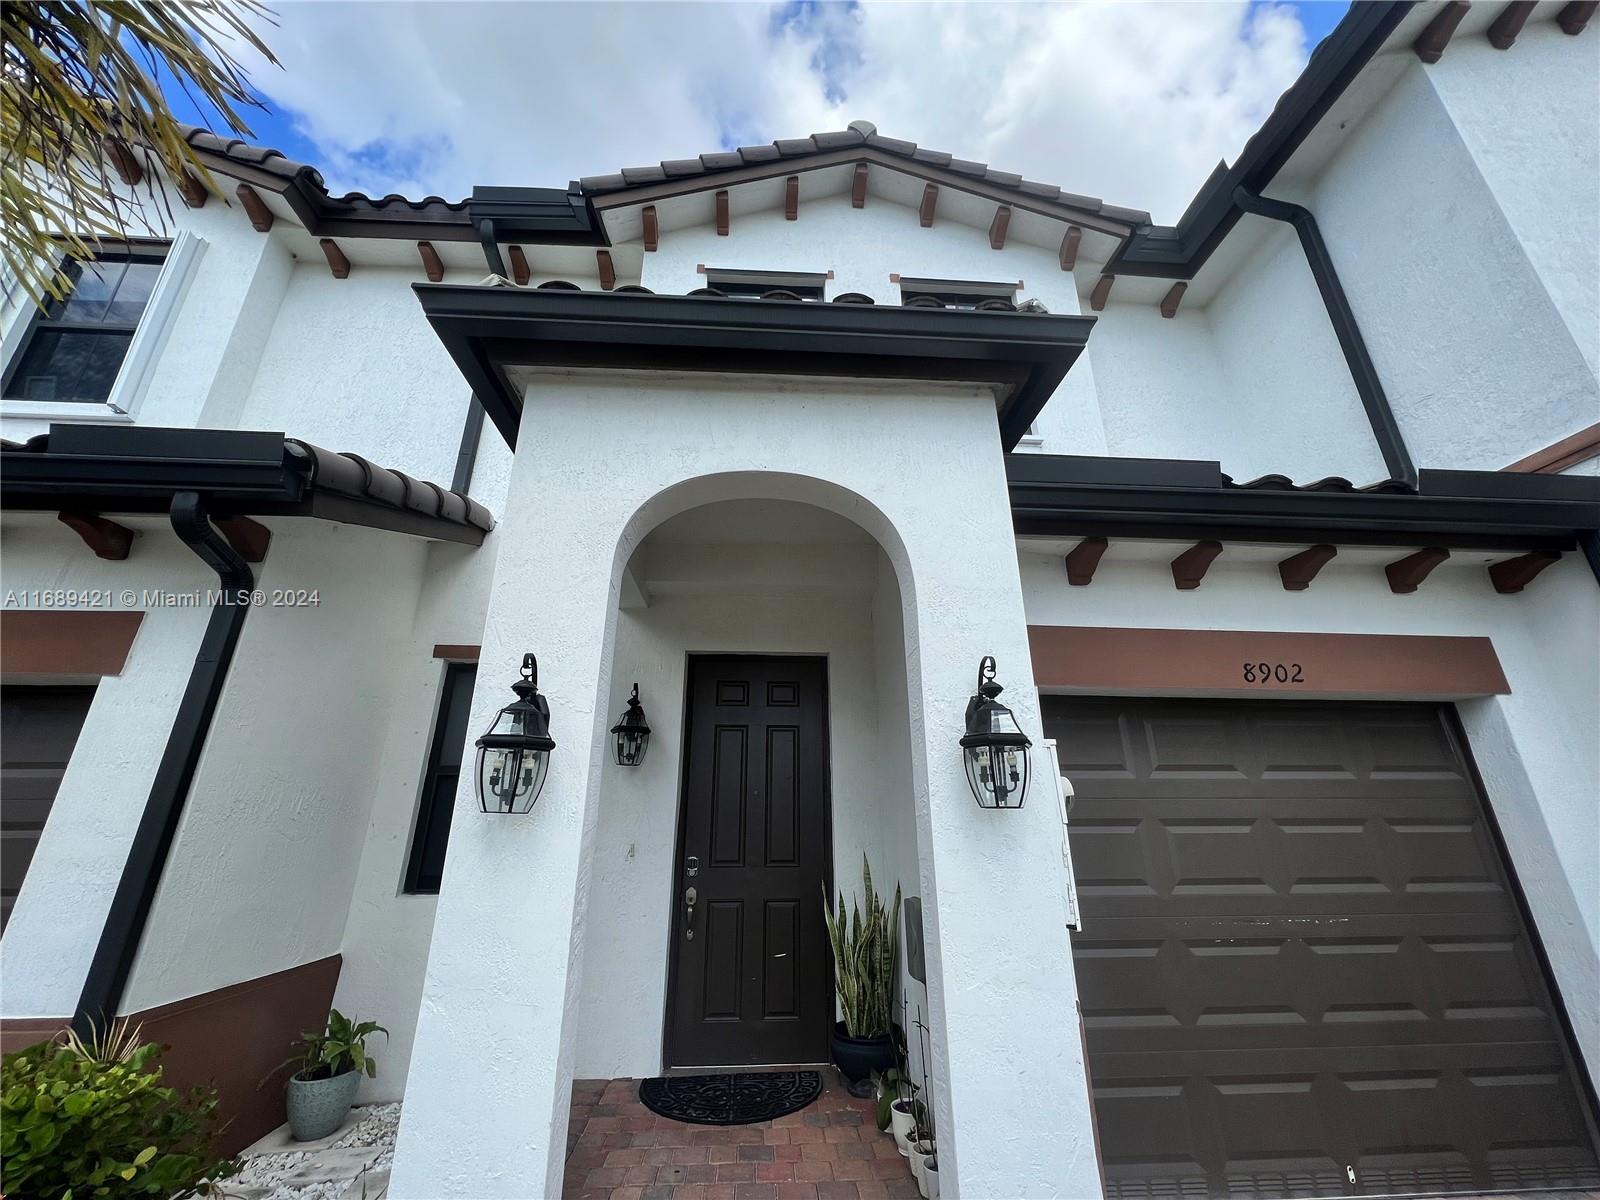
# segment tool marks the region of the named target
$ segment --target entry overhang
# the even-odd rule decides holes
[[[509,379],[508,368],[544,366],[962,382],[994,386],[1002,445],[1013,449],[1084,348],[1096,318],[1032,313],[961,311],[869,305],[472,286],[413,284],[426,316],[509,445],[515,446],[522,410],[522,393]]]
[[[76,510],[104,514],[166,513],[176,492],[194,492],[205,497],[214,515],[307,517],[479,546],[494,523],[491,513],[469,497],[373,464],[354,455],[337,454],[275,432],[53,424],[48,432],[24,445],[6,443],[0,454],[0,508],[7,512]]]
[[[1585,477],[1532,475],[1487,471],[1423,470],[1415,492],[1390,482],[1362,489],[1336,478],[1297,487],[1279,475],[1236,485],[1215,461],[1142,459],[1020,454],[1008,456],[1006,464],[1014,529],[1018,535],[1076,535],[1306,544],[1427,546],[1498,550],[1568,550],[1593,543],[1600,524],[1600,480]]]

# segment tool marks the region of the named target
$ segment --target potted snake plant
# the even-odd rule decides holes
[[[309,1142],[329,1135],[339,1128],[353,1103],[361,1077],[376,1077],[376,1059],[366,1050],[365,1040],[376,1032],[388,1036],[388,1030],[372,1021],[355,1022],[335,1009],[330,1011],[324,1031],[303,1033],[299,1052],[284,1063],[298,1065],[287,1084],[287,1116],[293,1138]]]
[[[835,981],[841,1019],[835,1025],[831,1043],[832,1059],[840,1071],[852,1084],[859,1084],[875,1072],[884,1072],[898,1063],[892,1017],[898,969],[900,889],[897,885],[892,906],[884,906],[881,894],[874,892],[868,861],[863,854],[863,894],[861,907],[855,906],[847,919],[842,890],[835,909],[824,891],[824,913],[835,965]]]

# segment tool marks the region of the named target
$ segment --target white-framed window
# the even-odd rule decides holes
[[[17,318],[4,339],[4,373],[0,415],[41,417],[56,420],[131,419],[145,391],[180,304],[207,243],[186,231],[171,242],[136,241],[102,251],[93,262],[68,265],[76,284],[71,294]]]

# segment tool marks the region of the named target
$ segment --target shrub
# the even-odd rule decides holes
[[[236,1164],[218,1161],[209,1148],[219,1126],[215,1091],[199,1086],[186,1094],[162,1085],[159,1044],[133,1045],[134,1038],[111,1056],[100,1055],[82,1046],[42,1043],[6,1056],[0,1069],[0,1186],[8,1200],[78,1200],[141,1197],[178,1198],[208,1189],[211,1181],[232,1172]]]

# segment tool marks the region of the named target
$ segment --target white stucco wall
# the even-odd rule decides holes
[[[0,946],[1,1004],[5,1017],[60,1017],[74,1010],[206,624],[208,612],[194,608],[157,608],[146,612],[121,675],[101,679]],[[215,577],[160,521],[142,522],[130,557],[121,563],[101,560],[51,514],[9,515],[0,531],[0,590],[42,588],[73,590],[182,589],[214,585]]]
[[[389,1037],[373,1044],[380,1064],[376,1078],[362,1081],[360,1099],[363,1103],[398,1099],[404,1096],[432,931],[436,896],[405,893],[405,876],[441,694],[445,664],[432,656],[435,645],[477,645],[480,640],[496,544],[493,533],[481,548],[434,542],[424,550],[421,591],[407,630],[394,636],[385,652],[394,664],[393,687],[381,751],[369,761],[374,776],[371,812],[342,937],[343,962],[333,1004],[343,1012],[377,1020],[389,1030]],[[469,743],[481,730],[468,729]]]
[[[1176,591],[1165,558],[1120,559],[1113,544],[1088,587],[1069,587],[1058,555],[1030,553],[1025,542],[1019,562],[1030,624],[1479,636],[1491,638],[1512,693],[1458,704],[1478,766],[1591,1072],[1600,1067],[1600,858],[1596,797],[1600,795],[1600,591],[1581,556],[1568,554],[1518,596],[1495,593],[1482,564],[1502,556],[1459,552],[1411,596],[1391,593],[1377,561],[1329,563],[1307,592],[1286,593],[1269,558],[1243,565],[1220,557],[1195,591]]]
[[[1419,466],[1495,470],[1600,419],[1600,385],[1569,324],[1586,314],[1572,294],[1584,290],[1592,307],[1597,277],[1593,264],[1595,196],[1592,148],[1597,137],[1593,102],[1561,92],[1573,68],[1562,59],[1586,56],[1593,72],[1592,38],[1557,42],[1538,36],[1506,53],[1451,43],[1451,102],[1466,106],[1465,92],[1482,87],[1468,114],[1475,142],[1498,141],[1501,149],[1481,162],[1475,158],[1434,83],[1433,69],[1414,65],[1351,133],[1306,200],[1316,216],[1414,460]],[[1517,85],[1502,73],[1549,72],[1522,85],[1524,98],[1512,103],[1503,92]],[[1575,257],[1560,270],[1551,265],[1555,240]],[[1537,251],[1519,239],[1518,222],[1526,229]],[[1541,67],[1516,63],[1518,56],[1536,58]],[[1552,119],[1542,111],[1552,104],[1564,115]],[[1513,171],[1524,177],[1514,188],[1507,178]],[[1485,183],[1485,168],[1499,187]]]
[[[1060,895],[1057,816],[1047,805],[1001,814],[978,810],[965,784],[956,743],[978,658],[995,653],[1023,728],[1039,731],[991,396],[983,391],[690,378],[650,389],[582,374],[541,376],[530,390],[489,611],[472,727],[485,726],[522,651],[537,648],[557,746],[540,805],[521,821],[483,815],[458,795],[392,1185],[397,1196],[525,1195],[531,1186],[558,1189],[586,954],[603,753],[616,695],[613,656],[620,568],[648,526],[683,507],[752,492],[829,506],[870,529],[893,559],[906,601],[913,780],[928,932],[933,1059],[944,1185],[955,1194],[1094,1195],[1098,1187],[1080,1041],[1068,1013],[1075,993],[1060,905],[1038,906],[1036,895]],[[460,1121],[486,1105],[525,1114],[518,1123]],[[877,453],[885,425],[904,430],[897,456]],[[484,1058],[481,1031],[492,1026],[506,1053]],[[1025,1043],[992,1020],[1000,997]],[[600,414],[613,434],[600,442],[583,434]],[[932,474],[962,486],[919,487]]]
[[[1482,178],[1592,373],[1600,369],[1600,182],[1600,134],[1594,114],[1600,110],[1600,54],[1593,37],[1566,35],[1554,21],[1535,21],[1526,26],[1510,51],[1495,50],[1484,37],[1455,39],[1439,62],[1423,69]]]
[[[416,272],[363,266],[342,281],[332,277],[324,263],[301,262],[295,266],[238,422],[242,427],[277,430],[332,450],[358,453],[383,466],[447,486],[453,475],[470,390],[427,322],[411,288]],[[480,274],[449,281],[478,282]]]
[[[1280,223],[1205,310],[1225,384],[1220,416],[1228,435],[1221,459],[1225,471],[1240,481],[1275,472],[1304,483],[1335,474],[1362,485],[1389,477],[1326,310],[1294,230]],[[1186,319],[1181,307],[1174,322]]]
[[[136,1011],[339,953],[372,802],[374,765],[383,748],[394,690],[394,639],[407,628],[416,600],[423,544],[408,537],[325,523],[279,521],[266,559],[256,570],[260,589],[318,588],[320,603],[314,607],[256,606],[249,612],[123,1000],[123,1011]]]

